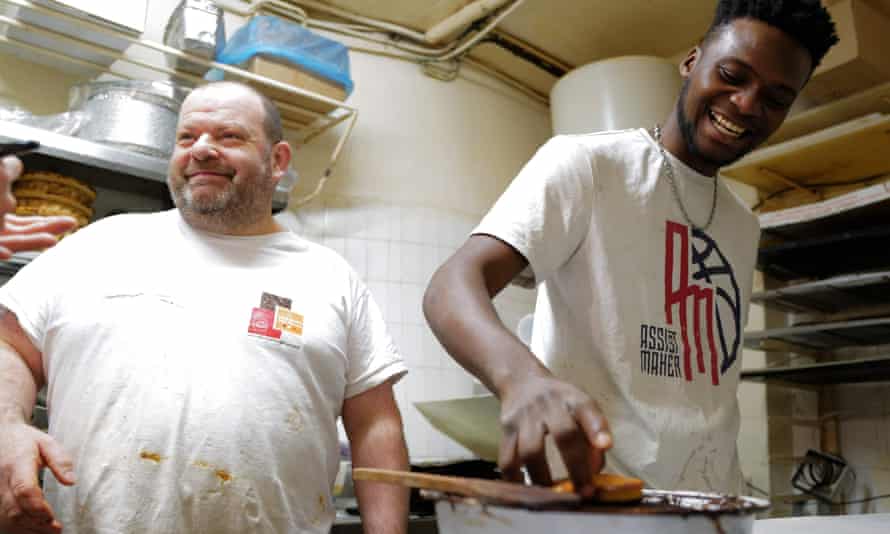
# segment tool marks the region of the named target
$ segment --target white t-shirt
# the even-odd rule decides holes
[[[667,179],[662,177],[662,159],[654,140],[643,129],[574,136],[557,136],[542,147],[516,178],[473,233],[492,235],[513,246],[531,265],[520,278],[539,284],[531,349],[555,375],[583,389],[597,401],[611,424],[615,445],[606,458],[609,469],[642,478],[650,487],[738,493],[742,490],[736,444],[739,422],[737,387],[741,364],[743,327],[746,321],[759,233],[757,219],[723,183],[718,183],[716,216],[707,232],[693,231],[685,221]],[[679,191],[692,220],[704,224],[712,202],[713,179],[699,174],[670,155]]]
[[[175,209],[161,214],[119,216],[93,223],[39,256],[0,289],[0,303],[12,310],[42,355],[49,388],[50,433],[75,457],[77,484],[68,489],[47,476],[46,495],[68,533],[166,533],[329,532],[335,513],[330,492],[340,462],[336,424],[344,400],[407,372],[367,288],[340,257],[287,231],[258,237],[228,237],[199,232],[186,224]]]

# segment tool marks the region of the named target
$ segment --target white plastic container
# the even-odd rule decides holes
[[[663,123],[672,111],[679,94],[682,79],[679,73],[679,66],[661,58],[649,56],[624,56],[600,61],[577,68],[560,79],[551,90],[551,115],[555,134],[574,134],[652,126],[656,123]]]

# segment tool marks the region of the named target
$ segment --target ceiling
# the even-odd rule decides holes
[[[558,65],[570,68],[608,57],[637,54],[672,56],[694,43],[708,27],[716,0],[526,0],[498,26],[497,30],[543,52]],[[321,0],[325,3],[363,16],[394,23],[424,32],[473,1],[471,0]],[[491,43],[485,43],[476,47],[470,56],[492,66],[544,95],[548,94],[557,77]]]
[[[538,50],[554,64],[564,68],[571,68],[601,59],[625,55],[654,55],[673,59],[693,45],[706,32],[717,0],[524,0],[526,1],[498,25],[496,32],[531,49]],[[319,0],[324,3],[363,16],[389,22],[420,31],[425,31],[474,1],[470,0]],[[470,57],[491,66],[542,95],[547,95],[558,77],[492,43],[483,43],[472,50]],[[890,16],[890,0],[858,0],[868,2]],[[844,0],[823,0],[827,5]],[[290,0],[299,5],[301,0]]]

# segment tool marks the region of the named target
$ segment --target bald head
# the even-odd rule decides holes
[[[232,81],[221,81],[219,82],[212,82],[198,87],[193,90],[190,95],[196,93],[210,90],[227,89],[239,89],[255,97],[259,102],[263,111],[263,130],[270,146],[274,145],[283,139],[283,132],[280,114],[276,106],[273,101],[251,86],[240,82]]]

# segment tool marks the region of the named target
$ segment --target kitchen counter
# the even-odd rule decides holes
[[[763,520],[755,521],[754,525],[753,534],[844,534],[848,533],[863,534],[882,534],[890,532],[890,514],[862,514],[860,515],[825,516],[801,517]]]

